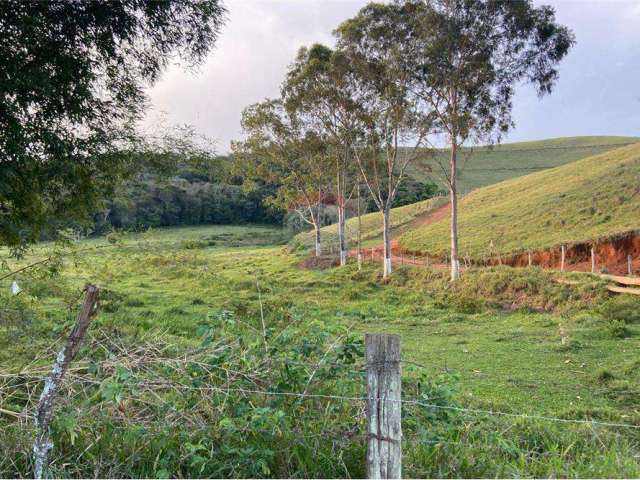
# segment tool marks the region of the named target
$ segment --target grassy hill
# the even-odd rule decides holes
[[[499,145],[492,148],[482,147],[471,149],[464,149],[461,159],[460,180],[459,186],[462,194],[478,188],[497,183],[507,179],[527,175],[535,171],[545,170],[598,154],[603,153],[640,140],[634,137],[596,136],[570,137]],[[439,198],[397,208],[392,210],[392,222],[395,236],[412,228],[415,221],[445,204],[447,199]],[[375,212],[362,216],[362,239],[365,244],[378,242],[382,235],[382,218],[380,213]],[[435,166],[437,160],[446,161],[447,151],[439,151],[435,157],[426,158],[414,165],[409,175],[425,182],[429,177],[425,172],[424,165]],[[302,232],[289,243],[292,248],[312,248],[314,240],[313,232]],[[322,241],[324,249],[337,244],[337,224],[322,228]],[[347,230],[350,244],[355,240],[358,220],[354,218],[347,221]]]
[[[459,224],[461,253],[477,257],[498,253],[512,253],[549,248],[560,244],[583,242],[640,228],[640,143],[638,143],[574,162],[564,166],[546,170],[506,181],[474,191],[461,200]],[[449,237],[449,219],[444,219],[429,225],[421,226],[404,233],[400,239],[401,245],[407,249],[439,255],[448,251]]]
[[[563,165],[584,158],[606,152],[619,147],[640,141],[640,138],[612,136],[583,136],[579,137],[568,137],[526,142],[511,143],[488,147],[464,148],[460,157],[459,180],[459,190],[461,194],[511,178],[522,176],[533,172]],[[446,165],[449,153],[445,150],[439,150],[434,156],[426,157],[412,166],[409,171],[410,175],[419,180],[429,179],[428,167],[435,172],[441,170],[437,162],[442,162]]]
[[[391,219],[393,231],[399,233],[416,219],[426,215],[447,203],[447,197],[438,196],[427,200],[396,208],[391,210]],[[376,241],[382,237],[383,224],[382,214],[378,211],[366,214],[361,217],[361,238],[364,244]],[[315,240],[314,231],[305,231],[295,236],[290,243],[290,247],[295,250],[312,248]],[[337,246],[337,223],[322,228],[321,241],[324,249]],[[353,248],[357,233],[357,217],[346,220],[346,226],[349,248]]]

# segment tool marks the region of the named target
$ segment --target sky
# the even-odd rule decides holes
[[[218,153],[228,153],[231,140],[241,139],[240,115],[243,108],[253,103],[276,96],[288,67],[300,47],[318,42],[333,45],[332,32],[340,22],[354,15],[368,1],[358,0],[226,0],[228,18],[215,47],[205,62],[196,71],[188,71],[176,64],[169,67],[159,82],[149,89],[150,108],[144,122],[145,130],[153,130],[165,124],[189,124],[201,134],[215,140]],[[560,78],[552,94],[539,99],[531,86],[519,85],[514,99],[513,114],[516,125],[504,141],[509,142],[582,135],[609,135],[640,136],[640,1],[610,0],[593,1],[583,0],[545,1],[533,0],[537,4],[550,4],[555,7],[557,20],[574,30],[577,43],[560,65]]]

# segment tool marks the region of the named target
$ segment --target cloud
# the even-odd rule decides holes
[[[242,109],[252,103],[278,95],[279,86],[297,50],[302,46],[316,42],[333,43],[332,31],[343,21],[352,16],[368,2],[364,0],[227,0],[229,18],[215,49],[197,74],[186,72],[176,66],[171,67],[149,93],[152,107],[145,124],[150,127],[161,112],[165,112],[169,123],[191,124],[201,133],[218,140],[218,151],[228,152],[230,140],[242,137],[239,122]],[[582,1],[536,0],[536,4],[551,3],[555,6],[558,20],[576,31],[577,44],[560,66],[560,80],[552,95],[539,100],[529,87],[519,88],[514,103],[514,116],[517,126],[507,139],[513,141],[572,135],[608,134],[640,135],[636,100],[640,95],[640,31],[637,27],[640,5],[633,1]]]
[[[154,124],[158,116],[164,112],[169,123],[192,124],[200,132],[216,139],[219,151],[224,152],[228,150],[230,140],[240,138],[241,134],[239,122],[242,109],[249,104],[278,95],[281,82],[298,49],[302,46],[316,42],[333,43],[332,30],[342,21],[356,13],[367,2],[359,1],[284,0],[280,1],[248,0],[227,1],[229,19],[215,48],[206,62],[196,73],[184,71],[175,64],[166,72],[161,81],[148,92],[152,107],[144,124],[148,128]]]

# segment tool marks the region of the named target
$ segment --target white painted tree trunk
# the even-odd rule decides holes
[[[345,216],[345,210],[344,205],[340,204],[338,209],[339,213],[339,226],[338,224],[339,237],[340,264],[342,266],[346,265],[347,256],[346,245],[346,239]]]
[[[458,207],[457,196],[457,146],[454,140],[451,145],[450,172],[450,196],[451,208],[450,237],[451,243],[451,281],[453,282],[458,280],[460,276],[460,272],[458,254],[458,238],[457,211]]]
[[[390,225],[390,220],[389,209],[388,207],[383,210],[383,240],[384,244],[383,263],[383,278],[387,278],[391,275],[392,271],[391,250]]]
[[[357,265],[359,271],[362,267],[362,262],[361,239],[361,206],[360,185],[360,181],[358,178],[357,193],[357,213],[358,217],[357,244]]]
[[[321,242],[321,237],[320,226],[318,222],[315,226],[314,224],[315,232],[315,255],[316,257],[320,257],[322,253]]]

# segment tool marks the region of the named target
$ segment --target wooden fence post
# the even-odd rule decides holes
[[[633,272],[632,263],[632,257],[629,253],[629,255],[627,255],[627,262],[628,272],[628,276],[632,276]]]
[[[368,435],[367,464],[367,479],[396,479],[401,478],[401,459],[402,455],[401,444],[402,437],[401,420],[401,380],[400,357],[400,336],[391,334],[365,334],[367,370],[367,431]]]
[[[531,252],[528,252],[528,266],[531,267],[532,265],[532,256]]]
[[[565,245],[562,245],[561,248],[561,271],[564,272],[565,268],[566,246],[565,248]]]
[[[82,341],[92,319],[97,312],[99,296],[99,289],[93,285],[87,285],[85,289],[85,297],[77,322],[66,343],[57,356],[50,374],[46,379],[39,401],[37,410],[36,423],[37,428],[36,437],[33,447],[34,471],[34,478],[39,479],[44,477],[49,464],[49,455],[53,445],[49,436],[49,425],[53,414],[55,399],[67,369],[79,350]]]
[[[596,265],[595,250],[593,246],[591,248],[591,273],[594,274],[595,274],[596,270]]]

